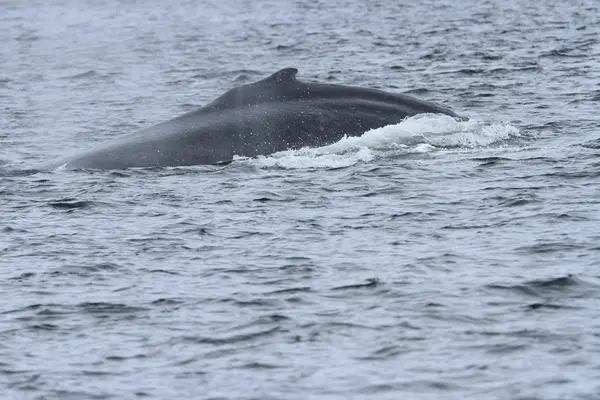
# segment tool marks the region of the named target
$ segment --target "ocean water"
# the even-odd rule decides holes
[[[596,1],[432,0],[415,2],[303,1],[233,1],[0,0],[0,395],[8,399],[597,399],[600,394],[600,114],[600,5]],[[259,80],[284,67],[299,68],[298,79],[382,88],[437,102],[471,118],[464,123],[445,116],[422,115],[323,147],[284,152],[254,159],[239,157],[230,165],[112,171],[29,171],[32,166],[195,109],[235,86]]]

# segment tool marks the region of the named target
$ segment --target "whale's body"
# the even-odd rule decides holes
[[[231,161],[234,155],[249,157],[269,154],[283,150],[322,146],[336,142],[345,136],[359,136],[369,130],[400,122],[407,117],[423,113],[439,113],[459,117],[454,112],[438,105],[401,94],[396,94],[373,89],[330,84],[306,83],[296,79],[297,69],[287,67],[262,80],[232,89],[205,106],[172,119],[110,141],[88,151],[45,164],[39,168],[55,168],[61,166],[71,169],[119,169],[137,167],[154,167],[214,164]]]

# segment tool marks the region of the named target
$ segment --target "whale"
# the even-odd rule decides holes
[[[388,92],[378,89],[317,82],[305,82],[297,78],[298,68],[284,68],[258,81],[232,88],[219,97],[197,109],[145,128],[115,138],[84,151],[38,165],[35,169],[117,169],[228,164],[237,156],[251,158],[268,155],[286,150],[295,150],[308,147],[320,147],[334,143],[345,137],[360,136],[369,130],[399,123],[408,117],[427,113],[448,115],[457,119],[465,120],[449,108],[404,94]]]

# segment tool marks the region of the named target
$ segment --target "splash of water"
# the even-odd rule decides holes
[[[283,151],[267,156],[262,156],[252,159],[237,157],[233,159],[239,163],[250,163],[260,168],[311,169],[324,169],[346,167],[359,163],[371,162],[375,159],[396,156],[404,154],[433,152],[439,149],[470,148],[484,147],[521,136],[519,129],[513,126],[501,123],[486,123],[475,120],[459,121],[447,115],[422,114],[405,119],[400,123],[370,130],[358,137],[345,137],[335,143],[322,147]]]

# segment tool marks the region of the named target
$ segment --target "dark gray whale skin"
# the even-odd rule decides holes
[[[262,80],[232,89],[205,106],[172,119],[110,141],[83,153],[40,165],[36,169],[53,169],[62,166],[68,169],[119,169],[141,167],[187,166],[225,163],[231,161],[234,155],[250,157],[265,155],[284,150],[324,146],[338,141],[345,136],[359,136],[369,130],[400,122],[407,117],[423,113],[439,113],[461,118],[452,111],[435,104],[401,94],[395,94],[373,89],[339,85],[303,82],[296,79],[297,68],[285,68]]]

